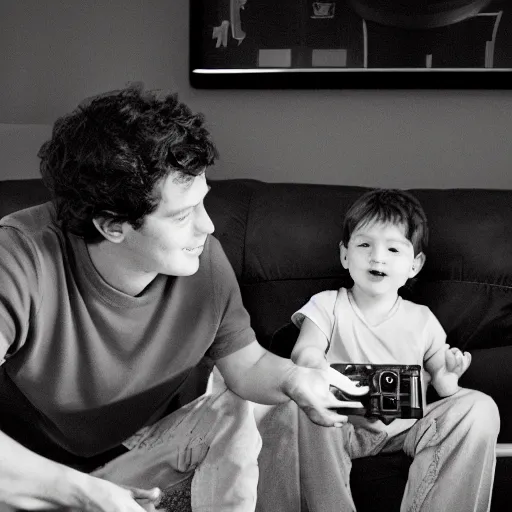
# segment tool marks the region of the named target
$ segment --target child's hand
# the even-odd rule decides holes
[[[467,352],[462,353],[458,348],[454,347],[449,349],[445,351],[445,356],[446,372],[455,374],[459,378],[467,369],[471,362],[471,354]]]
[[[460,388],[458,384],[459,377],[467,370],[471,362],[471,355],[467,352],[462,352],[457,348],[451,348],[446,343],[443,349],[439,350],[429,359],[425,363],[425,368],[432,378],[432,384],[440,397],[446,397],[455,394]]]

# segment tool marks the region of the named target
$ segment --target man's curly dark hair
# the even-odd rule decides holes
[[[188,106],[178,101],[177,94],[167,94],[160,97],[157,92],[143,90],[141,86],[132,86],[125,89],[106,93],[88,100],[69,114],[58,119],[54,126],[51,139],[45,142],[38,153],[43,181],[52,193],[58,217],[64,228],[92,243],[103,239],[91,220],[101,215],[122,222],[127,221],[136,229],[141,228],[145,217],[157,208],[160,198],[156,185],[173,171],[177,171],[177,178],[185,178],[199,175],[218,158],[218,153],[209,133],[203,125],[204,121],[202,114],[193,114]]]

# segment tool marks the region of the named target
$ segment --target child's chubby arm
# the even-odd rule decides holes
[[[455,394],[460,388],[458,384],[459,377],[467,370],[471,362],[471,354],[468,352],[463,352],[454,347],[452,348],[447,343],[425,362],[425,368],[432,378],[431,382],[440,397],[446,397]]]
[[[330,368],[325,355],[328,346],[328,339],[318,326],[310,319],[306,317],[302,323],[300,333],[291,355],[291,359],[296,365],[311,368],[325,369]]]

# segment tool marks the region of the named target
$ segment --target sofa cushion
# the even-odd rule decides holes
[[[211,191],[205,198],[205,206],[213,221],[215,228],[215,236],[220,240],[238,279],[242,277],[244,267],[245,251],[246,225],[254,189],[262,185],[259,181],[251,180],[225,180],[221,181],[209,180]]]
[[[50,193],[43,184],[42,179],[29,179],[27,180],[14,180],[0,181],[0,218],[19,210],[32,206],[46,202],[50,199]]]

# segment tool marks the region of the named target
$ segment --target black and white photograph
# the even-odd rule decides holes
[[[0,512],[511,512],[512,495],[512,0],[0,0]]]

